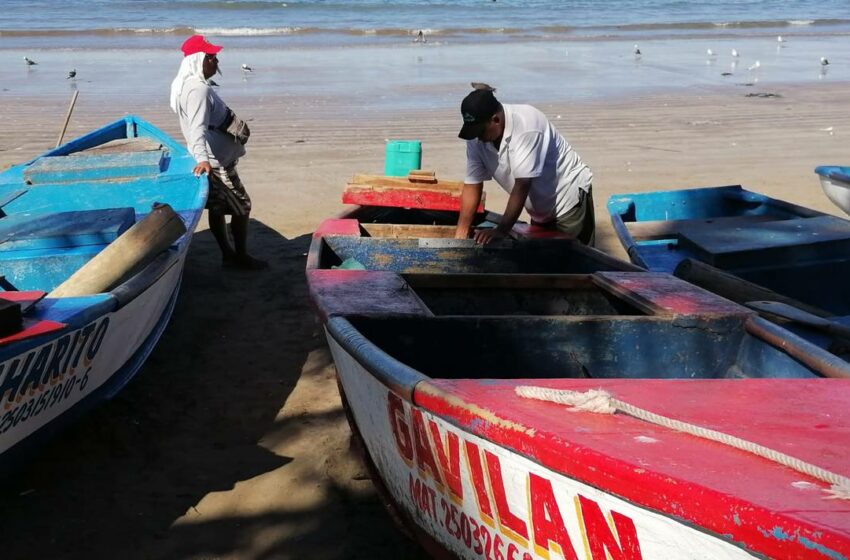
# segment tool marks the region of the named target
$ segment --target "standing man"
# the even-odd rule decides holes
[[[584,244],[593,245],[595,234],[595,224],[591,185],[593,173],[541,111],[529,105],[504,105],[498,102],[489,86],[477,83],[476,88],[462,101],[461,110],[464,123],[458,137],[467,140],[467,171],[461,198],[461,208],[455,238],[469,238],[470,232],[477,243],[486,244],[494,239],[507,236],[525,207],[531,217],[533,225],[554,229],[573,236]],[[473,218],[482,196],[483,182],[494,178],[510,195],[505,212],[496,228],[471,231]]]
[[[184,42],[181,48],[184,55],[179,71],[171,86],[170,106],[179,118],[181,129],[189,150],[197,162],[194,172],[197,177],[206,172],[209,177],[209,194],[207,203],[209,226],[222,252],[223,266],[251,270],[267,268],[267,262],[251,257],[247,251],[247,235],[251,201],[237,173],[236,167],[239,158],[246,153],[244,145],[229,134],[220,129],[230,116],[230,110],[211,87],[208,81],[218,70],[217,54],[223,49],[206,41],[202,35],[193,35]],[[230,243],[225,215],[232,215],[230,226],[234,244]]]

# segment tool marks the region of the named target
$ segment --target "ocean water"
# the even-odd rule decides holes
[[[0,48],[64,46],[71,47],[112,47],[130,44],[142,47],[152,47],[195,32],[231,38],[231,44],[246,47],[370,45],[415,38],[420,29],[431,42],[501,42],[519,40],[645,39],[672,37],[839,34],[850,33],[850,17],[847,0],[718,0],[707,2],[676,0],[205,0],[3,0],[0,21]]]
[[[353,109],[394,115],[417,110],[454,109],[474,80],[497,86],[501,100],[508,102],[598,101],[613,97],[635,98],[663,93],[698,93],[726,89],[743,94],[789,84],[850,83],[850,14],[847,0],[716,0],[708,3],[679,0],[333,0],[0,0],[0,96],[53,96],[63,100],[75,88],[87,99],[108,97],[129,112],[143,104],[166,103],[168,87],[180,62],[179,46],[188,35],[198,32],[226,48],[220,56],[222,75],[214,77],[226,99],[271,96],[328,116],[348,113]],[[24,55],[39,61],[37,67],[23,64]],[[240,71],[243,62],[255,68],[251,74]],[[634,57],[633,44],[639,43],[643,56]],[[822,67],[819,57],[827,57],[832,64]],[[71,69],[78,71],[75,79],[65,79]],[[426,42],[414,41],[422,29]]]

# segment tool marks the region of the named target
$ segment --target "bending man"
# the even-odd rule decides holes
[[[524,207],[529,213],[533,225],[554,229],[573,236],[584,244],[592,245],[595,237],[595,225],[592,195],[592,172],[541,111],[529,105],[504,105],[497,101],[491,87],[483,86],[466,96],[460,107],[464,123],[458,137],[467,140],[467,168],[461,200],[461,209],[455,238],[467,238],[472,234],[476,242],[484,244],[508,234],[518,219]],[[510,195],[505,212],[496,228],[471,231],[474,215],[482,197],[483,181],[494,179]]]
[[[241,182],[236,169],[238,159],[246,153],[244,145],[229,134],[219,129],[230,114],[227,106],[213,90],[208,81],[218,70],[217,55],[223,47],[210,44],[200,35],[194,35],[185,41],[181,48],[184,55],[178,74],[171,86],[170,106],[179,118],[181,129],[189,150],[197,162],[194,172],[196,176],[207,172],[209,179],[209,194],[207,203],[209,226],[221,250],[224,266],[252,270],[267,268],[267,262],[250,257],[247,251],[247,234],[251,204],[250,198]],[[225,218],[228,214],[232,216],[230,225],[233,239],[233,246],[230,242]]]

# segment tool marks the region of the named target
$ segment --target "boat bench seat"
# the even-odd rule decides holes
[[[73,154],[65,156],[40,157],[24,171],[23,176],[26,184],[35,186],[39,185],[85,181],[89,182],[102,181],[118,182],[132,180],[148,176],[155,177],[163,170],[166,154],[161,150],[140,152],[96,154]]]
[[[843,258],[850,253],[850,221],[825,215],[812,218],[799,218],[763,223],[749,227],[698,229],[680,235],[679,243],[681,248],[690,250],[702,261],[722,269],[731,270],[781,262],[810,262]]]
[[[781,220],[782,219],[774,215],[766,215],[725,216],[709,218],[674,220],[658,220],[634,222],[625,222],[630,235],[637,241],[671,239],[675,239],[680,235],[696,229],[745,227],[752,224]]]
[[[135,223],[135,210],[129,207],[122,208],[75,211],[42,214],[32,213],[23,213],[13,214],[0,219],[0,252],[21,251],[37,249],[63,249],[93,245],[108,245]]]
[[[133,225],[135,221],[135,212],[133,208],[120,208],[116,209],[91,210],[42,214],[20,213],[0,219],[0,269],[9,283],[19,290],[36,290],[51,291]]]

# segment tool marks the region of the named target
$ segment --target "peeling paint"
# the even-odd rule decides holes
[[[846,556],[839,552],[828,548],[821,544],[817,543],[806,537],[795,534],[788,534],[780,527],[775,527],[769,531],[760,527],[757,529],[764,537],[771,537],[779,541],[796,542],[808,549],[815,551],[827,558],[831,560],[849,560]]]
[[[535,428],[530,428],[516,422],[510,421],[503,418],[491,411],[474,404],[469,403],[457,396],[446,392],[426,382],[417,385],[416,392],[420,392],[436,398],[442,399],[449,405],[466,411],[479,417],[472,422],[479,422],[524,433],[530,436],[534,436],[536,432]],[[480,424],[476,424],[473,426],[480,426]]]

